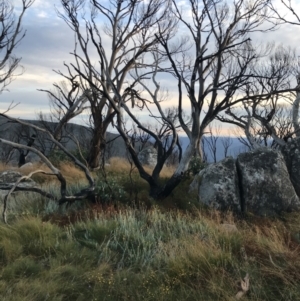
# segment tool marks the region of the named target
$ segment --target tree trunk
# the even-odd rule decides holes
[[[199,150],[198,146],[201,139],[195,138],[191,138],[190,142],[182,156],[181,162],[179,164],[176,170],[172,176],[167,182],[164,187],[159,186],[155,181],[152,183],[148,182],[150,186],[150,196],[157,200],[161,200],[169,196],[173,191],[180,183],[189,167],[189,164],[191,159],[195,154],[199,154]]]
[[[300,137],[299,117],[299,111],[300,95],[300,91],[297,91],[296,99],[295,100],[293,104],[292,117],[294,129],[296,136],[296,137]]]
[[[96,128],[95,128],[93,132],[93,136],[91,140],[90,148],[88,158],[88,164],[91,169],[96,169],[100,168],[101,157],[105,149],[106,143],[106,130],[101,125]]]

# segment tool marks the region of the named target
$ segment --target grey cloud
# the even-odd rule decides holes
[[[38,112],[43,111],[47,111],[49,107],[48,104],[48,100],[47,95],[44,95],[45,93],[34,91],[26,91],[18,92],[12,89],[11,92],[5,92],[1,94],[0,99],[0,111],[2,112],[8,109],[13,100],[14,104],[20,103],[13,110],[9,112],[10,115],[27,119],[35,119]]]
[[[56,0],[54,1],[38,0],[36,5],[29,9],[23,24],[23,28],[27,30],[26,36],[16,50],[15,54],[22,57],[21,63],[25,68],[25,74],[17,79],[9,87],[11,92],[0,95],[0,110],[5,109],[10,100],[15,100],[15,102],[21,102],[21,105],[17,108],[18,112],[26,111],[30,115],[34,115],[33,111],[38,111],[42,108],[47,110],[48,104],[47,96],[43,93],[36,91],[37,88],[49,89],[57,79],[52,69],[64,71],[63,61],[72,62],[73,58],[69,53],[73,51],[74,47],[74,34],[64,22],[57,17],[53,5],[60,2]],[[286,26],[282,26],[279,31],[273,32],[267,34],[256,33],[251,36],[253,43],[259,43],[273,41],[294,47],[299,45],[300,34],[298,34],[300,27]],[[158,75],[158,80],[163,88],[164,86],[169,92],[170,98],[176,98],[177,92],[177,84],[173,77],[168,75]],[[46,18],[37,17],[42,12],[46,12]],[[179,34],[187,35],[186,31],[181,30]]]
[[[65,25],[64,23],[50,27],[44,26],[31,26],[27,28],[27,34],[16,51],[15,54],[22,57],[22,65],[26,66],[27,65],[40,66],[44,68],[49,68],[50,73],[53,68],[55,69],[61,66],[63,61],[71,58],[70,53],[74,48],[74,37],[70,29]]]

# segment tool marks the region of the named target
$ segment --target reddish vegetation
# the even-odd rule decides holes
[[[107,217],[110,217],[116,214],[121,210],[115,205],[113,205],[93,204],[88,207],[90,208],[69,212],[66,216],[64,213],[64,215],[56,213],[49,214],[43,217],[43,222],[48,222],[48,221],[61,227],[64,227],[77,222],[81,221],[85,221],[91,219],[96,219],[104,215]]]

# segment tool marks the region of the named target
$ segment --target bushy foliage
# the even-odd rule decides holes
[[[62,163],[69,162],[71,161],[67,155],[66,154],[66,153],[61,150],[53,149],[55,150],[52,150],[48,157],[48,158],[52,164],[57,165],[61,164]]]
[[[112,177],[105,180],[98,178],[97,182],[96,183],[96,190],[98,198],[101,203],[107,203],[111,201],[119,201],[124,199],[126,195],[126,193],[123,187],[121,186],[116,177]]]
[[[66,153],[61,150],[53,149],[55,150],[52,150],[48,157],[51,162],[55,165],[59,165],[65,163],[73,161],[66,155]],[[75,150],[71,152],[77,159],[83,163],[87,163],[85,161],[88,155],[88,151],[87,150],[83,150],[79,151],[80,150],[76,149]]]
[[[190,161],[188,171],[190,174],[191,172],[193,176],[194,175],[198,174],[201,170],[205,168],[206,164],[203,162],[201,158],[197,156],[193,156],[191,160]]]

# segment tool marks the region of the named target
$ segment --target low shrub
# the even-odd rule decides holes
[[[192,173],[192,175],[194,175],[198,174],[201,170],[205,168],[206,164],[207,163],[204,163],[200,157],[194,156],[190,161],[188,171],[188,173]]]

